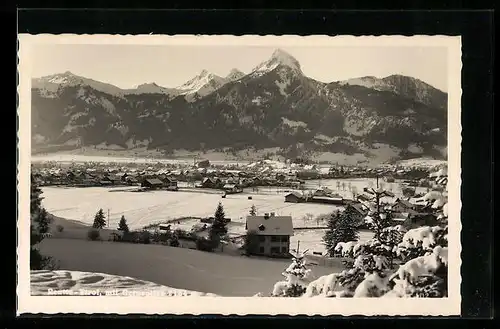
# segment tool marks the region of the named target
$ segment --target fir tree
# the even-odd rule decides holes
[[[220,237],[226,234],[227,232],[224,209],[222,203],[219,202],[219,203],[215,212],[214,219],[211,227],[209,232],[210,238],[210,240],[217,242],[217,245],[220,238]]]
[[[104,228],[106,224],[105,216],[102,207],[96,214],[94,218],[93,228],[100,229]]]
[[[119,220],[118,230],[125,232],[123,233],[127,233],[129,232],[129,228],[128,226],[124,215],[122,215],[120,221]]]
[[[323,237],[323,242],[326,247],[327,252],[329,256],[333,256],[334,249],[336,245],[335,241],[334,240],[334,234],[339,216],[339,212],[333,212],[328,220],[327,225],[327,229]]]
[[[272,296],[279,297],[299,297],[303,295],[306,291],[306,289],[312,278],[311,275],[311,270],[306,267],[306,263],[302,254],[298,256],[293,258],[292,263],[282,274],[285,278],[285,280],[277,282],[274,286]]]
[[[245,235],[244,242],[244,248],[247,255],[257,254],[259,246],[258,236],[256,232],[254,231],[250,231]]]
[[[327,248],[329,255],[332,256],[334,255],[334,250],[337,244],[341,242],[357,241],[359,236],[359,231],[354,222],[347,212],[344,211],[331,217],[328,224],[328,228],[323,239]]]
[[[33,270],[50,269],[53,265],[52,258],[41,255],[36,245],[44,239],[45,234],[49,232],[49,225],[51,221],[46,210],[41,205],[42,198],[41,196],[42,192],[37,183],[33,175],[31,175],[30,222],[31,220],[30,251],[30,269]]]
[[[250,216],[256,216],[257,214],[257,210],[255,206],[256,205],[252,205],[250,210],[249,212]]]

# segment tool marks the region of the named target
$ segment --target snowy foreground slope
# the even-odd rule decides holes
[[[99,273],[60,270],[52,271],[42,270],[40,271],[31,271],[31,295],[76,295],[80,296],[87,295],[131,296],[208,296],[215,297],[215,294],[178,289],[173,288],[129,277],[119,276]]]

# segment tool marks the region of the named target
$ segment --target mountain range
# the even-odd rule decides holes
[[[178,87],[170,88],[160,86],[153,82],[142,84],[133,89],[125,89],[68,72],[32,79],[32,148],[34,152],[74,148],[99,145],[127,149],[142,147],[161,150],[170,153],[176,150],[218,150],[223,149],[240,150],[274,148],[289,157],[321,152],[350,155],[357,154],[369,158],[385,153],[391,158],[432,157],[446,158],[447,94],[416,78],[400,75],[378,78],[369,76],[327,83],[314,80],[303,73],[299,62],[283,50],[277,49],[269,59],[259,64],[248,75],[234,68],[225,78],[203,70],[200,74]]]

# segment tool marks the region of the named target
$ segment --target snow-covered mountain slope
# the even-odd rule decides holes
[[[107,296],[131,296],[135,297],[148,296],[152,297],[195,296],[202,296],[217,297],[213,294],[172,288],[154,283],[133,278],[100,273],[60,270],[51,271],[45,270],[31,271],[30,277],[31,291],[31,295],[38,296],[60,295],[87,296],[97,294]]]
[[[378,90],[382,90],[387,87],[385,83],[380,79],[376,77],[372,76],[368,76],[364,77],[354,78],[342,81],[339,81],[339,84],[344,85],[355,85]]]
[[[285,66],[295,72],[295,73],[302,74],[300,63],[292,56],[286,52],[280,49],[276,49],[273,53],[270,59],[266,60],[255,67],[250,74],[250,75],[254,77],[263,75],[274,70],[279,66]]]
[[[341,85],[360,86],[380,91],[390,91],[409,98],[440,109],[447,109],[447,94],[428,84],[418,79],[401,75],[391,75],[384,78],[379,78],[371,76],[350,79],[338,82]]]
[[[177,149],[193,150],[225,148],[243,149],[250,147],[280,149],[289,156],[296,156],[310,151],[339,153],[348,155],[371,156],[369,150],[388,153],[404,158],[414,155],[440,158],[447,144],[446,133],[447,129],[446,94],[411,77],[392,76],[382,79],[370,77],[344,82],[323,83],[305,76],[297,60],[283,50],[277,50],[247,75],[233,70],[228,77],[223,78],[205,71],[179,87],[179,97],[153,92],[164,87],[148,84],[143,87],[144,93],[117,95],[105,92],[88,85],[62,85],[55,94],[49,95],[35,85],[32,89],[32,122],[33,146],[54,145],[76,146],[117,145],[126,149],[136,144],[130,141],[147,141],[147,147],[171,151]]]
[[[221,87],[229,81],[224,78],[209,72],[207,70],[203,70],[200,74],[196,76],[182,85],[176,88],[179,92],[180,95],[186,95],[186,99],[190,101],[196,100],[196,99],[207,95],[213,92]]]
[[[111,84],[101,82],[76,75],[68,71],[63,73],[32,79],[32,88],[39,89],[43,93],[53,97],[60,88],[78,86],[80,85],[89,86],[96,90],[115,96],[122,96],[125,92],[121,89]]]

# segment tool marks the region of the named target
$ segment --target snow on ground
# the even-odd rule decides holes
[[[30,281],[31,283],[31,295],[78,295],[82,296],[87,295],[126,296],[153,296],[157,297],[172,296],[209,296],[214,297],[217,295],[212,294],[173,288],[129,277],[98,273],[62,270],[52,271],[40,270],[42,271],[31,271]]]
[[[399,166],[408,167],[433,167],[443,165],[444,165],[448,162],[445,160],[440,160],[425,158],[416,158],[414,159],[402,160],[397,163]]]
[[[43,187],[43,205],[48,211],[56,216],[85,223],[92,224],[95,213],[102,207],[106,216],[109,208],[110,221],[109,228],[116,227],[121,216],[125,216],[130,228],[135,229],[141,228],[149,224],[164,222],[182,217],[206,217],[213,216],[218,203],[222,202],[227,217],[232,219],[230,231],[235,234],[240,234],[244,229],[245,220],[252,205],[255,205],[259,214],[269,213],[273,212],[277,215],[291,215],[294,222],[294,227],[317,226],[316,217],[332,213],[343,208],[335,205],[308,203],[284,203],[285,190],[269,187],[261,187],[257,193],[247,193],[228,195],[225,199],[221,199],[221,194],[214,190],[213,193],[190,192],[182,191],[175,192],[165,191],[133,192],[126,188],[91,187],[87,188],[52,187]],[[312,190],[325,186],[346,198],[352,198],[353,192],[362,193],[363,187],[375,187],[375,179],[330,179],[326,180],[308,181],[305,188]],[[395,193],[396,197],[401,194],[401,184],[379,181],[379,185]],[[181,222],[179,228],[190,229],[197,219]],[[418,187],[416,193],[421,193],[426,190]],[[252,195],[252,200],[248,200],[248,195]],[[309,216],[312,220],[304,221]]]
[[[214,194],[194,192],[179,192],[160,191],[140,192],[120,191],[110,192],[110,188],[100,187],[78,188],[52,187],[43,187],[43,206],[51,213],[59,217],[83,222],[87,224],[92,224],[95,213],[102,207],[106,216],[109,208],[110,220],[109,228],[116,227],[122,214],[126,217],[130,229],[140,228],[152,223],[156,223],[182,217],[206,217],[213,216],[218,203],[222,202],[227,217],[234,222],[244,223],[251,206],[255,205],[259,214],[275,212],[276,215],[290,215],[294,220],[294,226],[297,227],[312,224],[303,222],[303,217],[310,213],[313,217],[330,213],[340,208],[338,206],[308,203],[284,203],[284,194],[252,194],[252,200],[248,200],[246,193],[229,195],[223,200],[220,194]]]
[[[300,253],[301,252],[309,249],[308,253],[318,252],[325,253],[326,249],[322,239],[324,235],[326,230],[322,229],[315,230],[296,230],[293,235],[290,239],[290,248],[296,250],[298,245]],[[359,231],[359,242],[364,242],[369,240],[373,238],[374,233],[370,231],[366,230]]]

